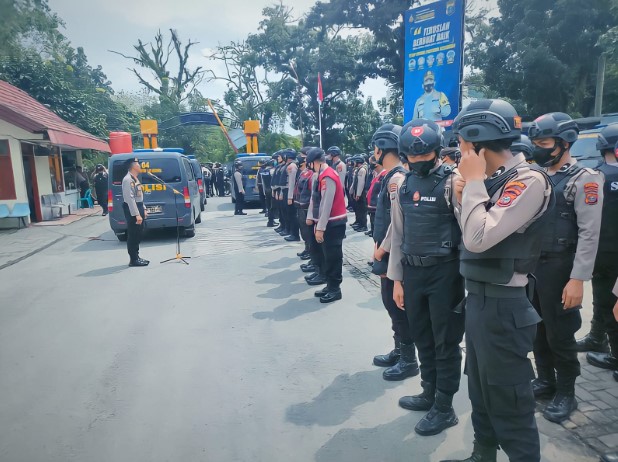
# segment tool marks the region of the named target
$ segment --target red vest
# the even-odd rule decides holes
[[[319,207],[321,196],[321,191],[326,188],[326,178],[330,178],[335,182],[336,190],[330,215],[329,221],[347,220],[347,211],[346,209],[343,188],[338,173],[330,167],[328,167],[319,175],[317,184],[314,187],[314,216],[316,223],[319,211]]]
[[[375,192],[376,196],[374,199],[374,203],[377,198],[377,195],[380,191],[374,191],[376,184],[379,185],[387,172],[386,170],[382,170],[379,174],[372,179],[370,187],[367,194],[367,198],[368,208],[375,211],[376,205],[372,203],[372,199],[374,192]]]

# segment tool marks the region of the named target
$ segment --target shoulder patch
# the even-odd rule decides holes
[[[397,192],[398,187],[397,183],[391,183],[389,186],[389,191],[393,193],[396,192]]]
[[[508,182],[500,198],[496,204],[501,207],[507,207],[511,205],[522,193],[527,187],[523,182],[517,181]]]
[[[599,185],[596,183],[593,182],[589,183],[585,183],[584,185],[585,203],[588,205],[594,205],[598,203],[598,197]]]
[[[342,172],[343,168],[341,164],[337,166],[337,170],[338,172]]]

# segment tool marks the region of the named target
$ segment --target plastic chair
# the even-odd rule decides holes
[[[9,218],[18,218],[19,222],[18,227],[21,228],[21,224],[23,220],[24,227],[27,227],[26,217],[30,217],[30,209],[28,203],[16,203],[13,207],[12,211],[9,215]]]
[[[5,204],[0,204],[0,218],[7,218],[10,216],[10,212],[8,206]]]
[[[84,197],[80,198],[80,207],[83,208],[84,202],[85,201],[90,209],[94,207],[94,203],[91,192],[91,189],[87,189],[85,193]]]

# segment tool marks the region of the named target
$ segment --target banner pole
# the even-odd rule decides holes
[[[319,130],[320,148],[322,148],[322,118],[321,103],[319,103]]]

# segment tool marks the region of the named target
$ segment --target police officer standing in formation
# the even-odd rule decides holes
[[[373,171],[373,177],[367,193],[367,199],[370,228],[365,234],[373,238],[373,234],[375,226],[375,215],[377,207],[379,193],[380,193],[382,181],[386,173],[386,172],[383,166],[377,162],[375,155],[372,155],[369,160]]]
[[[268,227],[275,227],[274,220],[272,216],[272,172],[274,163],[272,159],[264,162],[258,172],[258,178],[264,194],[264,205],[265,213],[268,219],[267,224]]]
[[[282,196],[283,184],[287,184],[287,178],[285,175],[286,166],[283,160],[282,150],[275,153],[276,157],[276,164],[273,175],[273,181],[272,185],[273,189],[273,195],[276,212],[279,219],[279,225],[274,231],[283,236],[288,234],[287,227],[287,218],[285,214],[285,210],[282,209]]]
[[[297,154],[295,150],[290,148],[285,150],[284,156],[285,156],[286,165],[287,183],[284,189],[284,197],[283,197],[288,226],[288,235],[284,239],[289,242],[295,242],[300,241],[299,228],[297,213],[297,210],[294,204],[294,193],[298,177]]]
[[[455,169],[461,157],[461,154],[458,147],[444,147],[440,153],[440,158],[444,164],[452,167]]]
[[[603,156],[604,162],[596,168],[603,173],[605,178],[603,212],[599,244],[592,281],[593,297],[593,315],[590,332],[582,339],[578,341],[578,351],[589,351],[593,353],[587,355],[588,362],[598,367],[618,370],[618,326],[611,315],[611,309],[616,301],[611,292],[612,283],[618,276],[618,207],[618,160],[613,148],[618,142],[618,122],[607,126],[600,131],[596,146]],[[608,336],[611,344],[611,355],[608,343]]]
[[[137,176],[141,173],[141,167],[137,158],[126,161],[127,173],[122,182],[123,205],[123,209],[127,226],[127,248],[130,259],[129,266],[136,267],[147,266],[150,262],[139,257],[139,247],[141,240],[143,229],[143,223],[147,216],[143,203],[143,188]]]
[[[524,135],[520,135],[522,136],[512,144],[511,149],[511,153],[516,154],[523,153],[527,162],[530,163],[534,163],[534,160],[532,154],[534,147],[528,136]]]
[[[343,252],[342,245],[345,233],[347,218],[343,188],[338,175],[326,162],[325,152],[319,148],[314,148],[307,154],[307,162],[317,176],[313,179],[312,192],[306,224],[310,226],[314,226],[315,241],[321,250],[321,261],[314,262],[321,270],[318,276],[322,276],[326,281],[326,287],[316,292],[315,296],[320,298],[320,303],[329,303],[341,299],[342,295],[340,287],[342,280]]]
[[[460,254],[460,272],[464,277],[468,294],[465,312],[466,352],[466,370],[475,440],[473,454],[462,462],[495,462],[498,445],[504,450],[511,462],[540,462],[539,436],[534,414],[536,405],[532,389],[533,368],[527,356],[532,348],[539,316],[529,301],[526,289],[529,273],[533,271],[539,255],[539,247],[544,231],[542,219],[552,198],[551,184],[544,173],[532,170],[522,154],[512,156],[510,145],[521,133],[521,120],[512,106],[503,100],[478,100],[469,104],[454,120],[453,129],[459,139],[462,156],[458,169],[462,178],[454,181],[458,205],[455,211],[461,227],[463,247]]]
[[[332,168],[338,173],[342,185],[345,186],[346,182],[347,170],[346,164],[341,159],[342,153],[341,149],[337,146],[332,146],[327,149],[326,154],[327,161],[330,161]]]
[[[374,134],[372,140],[374,147],[374,156],[378,165],[384,168],[381,182],[373,186],[372,197],[377,195],[375,225],[373,236],[374,242],[374,261],[372,267],[372,272],[380,276],[382,301],[391,321],[391,327],[394,334],[394,348],[387,355],[378,355],[373,358],[373,363],[377,366],[386,367],[382,375],[385,380],[400,380],[417,375],[419,372],[415,349],[410,330],[406,313],[398,308],[393,298],[393,280],[386,277],[389,262],[390,240],[386,238],[391,221],[391,205],[404,178],[406,172],[401,163],[399,155],[399,134],[402,127],[392,124],[384,124]]]
[[[300,233],[305,245],[303,250],[296,255],[305,260],[309,260],[311,253],[310,249],[312,238],[313,230],[307,223],[307,213],[311,197],[311,182],[314,172],[307,167],[306,156],[310,148],[304,147],[300,150],[299,161],[299,175],[294,192],[294,203],[297,213],[297,219]]]
[[[267,226],[270,227],[274,227],[280,225],[274,221],[279,218],[278,216],[275,195],[276,173],[277,157],[278,157],[276,153],[271,156],[271,160],[268,162],[269,168],[270,186],[269,190],[270,194],[269,199],[268,219]]]
[[[559,423],[568,418],[577,405],[575,394],[575,382],[580,373],[575,336],[581,325],[580,309],[583,297],[583,282],[591,279],[597,250],[602,211],[603,193],[603,178],[599,173],[579,166],[570,154],[570,148],[578,136],[578,125],[565,113],[550,113],[537,118],[529,128],[529,136],[535,147],[532,154],[536,164],[544,169],[551,178],[557,205],[548,213],[548,219],[541,247],[541,256],[534,275],[537,280],[537,295],[535,305],[543,320],[539,327],[534,346],[534,353],[538,377],[533,383],[535,396],[553,398],[542,414],[548,420]]]
[[[243,168],[243,163],[240,161],[236,161],[234,164],[235,171],[233,175],[233,184],[235,195],[235,215],[248,215],[243,211],[244,207],[245,190],[244,185],[245,181],[242,174]]]
[[[405,409],[428,412],[414,428],[419,435],[435,435],[459,422],[451,405],[460,383],[462,354],[459,346],[464,334],[464,316],[461,308],[464,297],[464,282],[459,271],[458,249],[462,235],[454,213],[455,202],[453,169],[440,161],[439,154],[443,144],[442,129],[432,121],[424,119],[414,119],[403,127],[399,139],[399,152],[406,156],[410,170],[393,202],[392,221],[387,241],[391,253],[387,276],[394,281],[393,297],[398,307],[407,313],[412,336],[419,354],[423,392],[419,395],[402,397],[399,403]]]
[[[267,160],[261,159],[258,163],[259,168],[256,177],[256,182],[255,191],[258,192],[260,199],[260,203],[263,209],[259,212],[266,214],[267,212],[265,190],[263,182],[263,172],[268,169],[267,164]]]
[[[355,222],[351,226],[356,232],[363,232],[367,231],[367,214],[366,181],[369,174],[367,165],[365,164],[363,156],[359,155],[353,157],[356,166],[350,191],[354,200]]]

